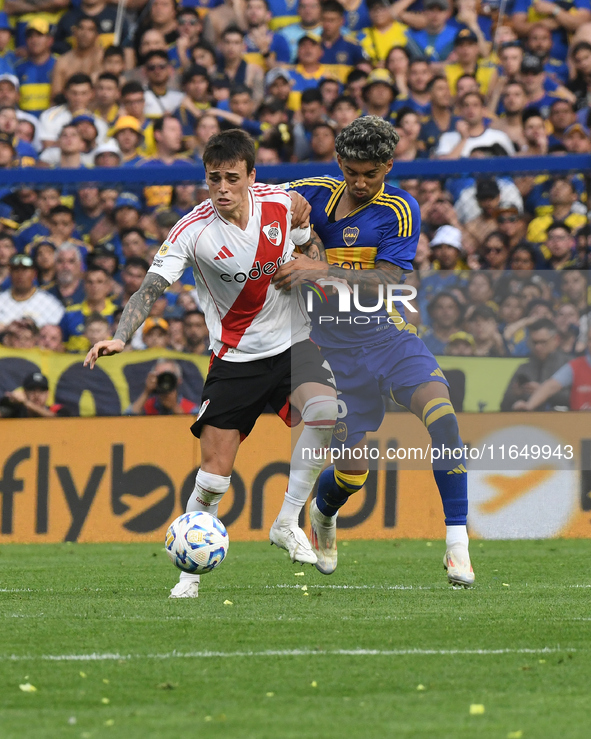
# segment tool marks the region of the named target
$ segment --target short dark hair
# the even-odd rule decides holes
[[[176,17],[178,18],[182,15],[187,15],[189,14],[198,19],[200,18],[199,14],[197,12],[194,7],[182,7],[177,10]]]
[[[412,114],[418,116],[420,121],[420,117],[416,110],[409,106],[405,106],[398,111],[396,117],[396,124],[401,126],[402,121],[407,115]]]
[[[84,14],[76,20],[72,26],[79,27],[82,22],[87,21],[91,22],[94,26],[97,33],[100,32],[100,28],[99,23],[96,17],[91,16]]]
[[[584,50],[591,51],[591,43],[585,41],[581,41],[574,45],[571,51],[571,54],[573,58],[580,50]]]
[[[125,229],[121,231],[120,236],[121,242],[125,238],[132,233],[137,233],[145,242],[146,238],[145,232],[141,228],[136,226],[132,226],[132,227]]]
[[[228,35],[233,34],[237,34],[244,38],[245,32],[237,25],[233,24],[226,27],[222,33],[220,38],[223,40]]]
[[[337,106],[343,104],[348,105],[358,111],[358,106],[355,100],[351,96],[347,95],[341,95],[335,99],[330,108],[330,112],[333,113]]]
[[[91,324],[94,323],[102,323],[110,327],[110,323],[107,317],[103,316],[100,312],[95,311],[88,315],[84,322],[85,329]]]
[[[468,323],[478,318],[481,318],[485,320],[492,320],[496,321],[496,315],[494,310],[490,306],[481,304],[476,306],[469,316]]]
[[[14,247],[15,245],[15,240],[13,236],[10,233],[6,232],[0,232],[0,241],[5,240],[10,240],[13,245]]]
[[[479,91],[474,90],[468,92],[463,95],[459,102],[462,107],[468,98],[472,96],[476,96],[484,107],[485,102],[484,98]],[[471,76],[473,75],[462,75],[465,77]]]
[[[205,67],[198,65],[191,65],[188,69],[183,72],[181,79],[181,86],[183,87],[195,77],[203,77],[209,81],[209,75],[207,70]]]
[[[571,111],[575,112],[576,108],[575,104],[571,101],[564,98],[557,98],[549,106],[550,110],[552,110],[557,104],[562,103],[568,105]]]
[[[229,129],[211,137],[206,146],[202,158],[205,168],[245,161],[247,174],[253,172],[255,161],[255,146],[252,137],[242,129]]]
[[[452,299],[456,306],[458,310],[460,319],[462,317],[464,309],[462,305],[458,299],[456,295],[451,292],[447,291],[441,291],[436,294],[431,300],[428,304],[427,309],[428,314],[432,317],[433,312],[436,307],[439,300],[445,297]]]
[[[252,92],[251,88],[244,84],[236,84],[231,87],[229,94],[230,98],[241,94],[248,94],[252,99]]]
[[[112,45],[105,49],[103,56],[103,61],[108,58],[112,56],[118,56],[124,58],[124,52],[122,46]]]
[[[543,318],[533,322],[529,328],[529,334],[545,329],[553,333],[557,333],[557,328],[551,319]]]
[[[426,87],[426,91],[430,93],[432,90],[435,83],[439,81],[443,81],[449,84],[446,76],[442,74],[436,74],[428,82]]]
[[[325,121],[320,121],[312,126],[312,135],[317,129],[321,128],[325,128],[329,129],[332,133],[334,137],[336,137],[336,133],[334,127],[329,122]]]
[[[493,178],[483,178],[476,181],[476,190],[475,194],[476,200],[484,200],[493,199],[500,196],[500,190],[497,181]]]
[[[206,51],[213,55],[214,58],[217,58],[216,49],[208,42],[202,39],[193,45],[190,50],[190,54],[192,59],[193,52],[197,49],[201,49]]]
[[[316,102],[323,103],[322,95],[318,88],[310,88],[302,92],[300,105],[313,103]]]
[[[157,49],[149,52],[144,58],[144,64],[148,64],[151,60],[155,58],[159,58],[164,60],[168,63],[170,63],[170,60],[166,51],[162,49]]]
[[[321,4],[321,12],[333,12],[337,13],[343,17],[345,13],[344,7],[336,0],[324,0]]]
[[[60,214],[66,214],[70,215],[73,220],[74,218],[74,213],[73,209],[67,206],[62,204],[58,204],[58,205],[52,208],[49,212],[49,218],[51,218],[55,215]]]
[[[106,80],[108,80],[113,81],[119,88],[119,81],[118,77],[114,74],[109,72],[102,72],[98,77],[97,81]]]
[[[131,81],[124,84],[121,91],[121,96],[124,97],[130,94],[138,93],[139,92],[144,93],[144,89],[141,83],[137,81]]]
[[[205,318],[204,314],[201,310],[194,308],[196,309],[192,309],[185,312],[182,318],[183,324],[187,318],[193,316],[197,315],[202,317]]]
[[[346,85],[356,82],[362,79],[368,79],[369,74],[363,70],[359,69],[353,69],[348,75],[346,79]]]
[[[103,273],[106,277],[110,279],[111,275],[109,274],[108,270],[103,267],[96,264],[90,264],[87,268],[85,273],[85,277],[92,273],[99,272]]]
[[[553,223],[548,227],[547,231],[547,235],[554,230],[561,229],[565,231],[570,235],[572,235],[572,230],[570,226],[564,221],[553,221]],[[574,192],[574,187],[573,190]]]
[[[525,93],[526,91],[524,86],[522,82],[518,80],[511,80],[506,83],[506,84],[502,92],[502,95],[504,95],[509,87],[512,86],[518,86]]]
[[[154,133],[158,132],[162,132],[164,125],[166,120],[171,119],[177,120],[171,114],[166,114],[162,116],[153,120],[152,128]]]
[[[543,118],[542,114],[538,108],[533,106],[527,106],[522,112],[521,116],[523,125],[531,118],[538,117]]]
[[[150,269],[149,263],[141,257],[133,256],[126,260],[125,264],[123,268],[124,272],[128,267],[139,267],[146,272]],[[138,231],[135,229],[128,229],[128,231]]]
[[[65,91],[73,85],[88,84],[92,87],[92,81],[89,75],[82,73],[77,73],[70,76],[67,80],[64,87]]]

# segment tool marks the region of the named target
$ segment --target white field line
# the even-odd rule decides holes
[[[442,656],[473,655],[482,656],[512,654],[549,654],[580,651],[576,649],[543,647],[539,648],[475,649],[426,649],[416,648],[383,650],[375,649],[345,649],[325,650],[305,649],[249,651],[204,651],[182,652],[174,651],[166,653],[133,654],[103,653],[51,655],[32,656],[28,655],[8,655],[0,656],[0,662],[13,662],[39,660],[54,662],[78,662],[134,660],[152,660],[210,658],[273,657],[353,656],[384,656],[388,657],[403,656]]]
[[[432,586],[408,585],[401,584],[391,585],[384,585],[312,584],[308,584],[308,588],[339,590],[382,590],[386,591],[409,590],[425,591],[436,590],[449,590],[448,584],[443,582]],[[252,585],[216,585],[213,590],[248,590],[271,589],[299,589],[307,581],[303,579],[299,584]],[[511,583],[516,587],[523,587],[533,589],[551,589],[555,590],[566,589],[591,589],[591,584],[554,584],[536,583],[530,584],[517,581]],[[0,588],[0,593],[28,593],[55,592],[55,588]],[[86,592],[103,592],[103,588],[85,589]],[[72,592],[82,591],[82,588],[77,587],[67,591]],[[486,584],[476,583],[482,587],[490,587],[490,583]],[[135,592],[131,587],[129,590]]]

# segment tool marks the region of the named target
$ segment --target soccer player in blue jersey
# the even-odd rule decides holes
[[[309,218],[319,239],[293,260],[283,265],[273,278],[277,288],[293,286],[311,278],[344,281],[361,296],[361,305],[374,305],[380,286],[400,284],[406,271],[411,271],[420,231],[419,204],[406,192],[383,182],[393,166],[393,154],[399,138],[392,125],[378,117],[366,116],[347,125],[336,139],[336,149],[343,178],[321,177],[294,181],[289,186],[304,196],[313,208]],[[446,379],[436,361],[399,310],[388,313],[380,303],[371,316],[352,308],[350,324],[338,311],[339,295],[330,295],[322,308],[323,320],[316,322],[312,312],[313,338],[334,370],[342,415],[335,428],[332,447],[364,447],[366,432],[378,430],[385,414],[383,395],[389,395],[421,419],[429,432],[433,449],[457,450],[463,446]],[[311,504],[312,545],[318,557],[317,569],[328,575],[337,567],[336,516],[351,494],[362,488],[368,476],[367,460],[340,460],[320,474],[317,497]],[[467,477],[464,454],[453,456],[448,453],[432,467],[442,500],[447,528],[444,563],[450,583],[469,586],[475,581],[468,552],[467,515]]]

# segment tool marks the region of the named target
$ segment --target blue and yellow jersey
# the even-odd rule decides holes
[[[324,41],[322,45],[323,51],[323,55],[321,59],[322,64],[329,70],[331,74],[344,84],[351,69],[369,58],[361,46],[357,43],[353,37],[345,37],[341,35],[330,47]]]
[[[27,59],[20,60],[15,66],[15,73],[19,80],[20,86],[20,95],[19,106],[21,110],[37,116],[50,107],[51,103],[51,78],[57,57],[52,54],[45,63],[39,65]]]
[[[414,198],[401,189],[384,184],[372,200],[360,206],[339,220],[335,220],[335,212],[346,186],[342,178],[320,177],[294,181],[288,186],[304,196],[312,207],[310,222],[323,242],[328,263],[347,269],[373,269],[378,261],[389,262],[405,270],[411,270],[420,232],[420,209]],[[345,327],[337,325],[336,318],[344,318],[338,312],[338,299],[330,295],[327,304],[322,305],[322,314],[333,316],[334,320],[319,322],[314,326],[312,337],[320,346],[336,347],[346,345],[353,346],[373,341],[381,341],[386,332],[396,334],[403,329],[417,331],[405,322],[402,311],[398,310],[403,320],[389,323],[385,307],[373,312],[371,322],[366,320],[368,314],[351,309],[352,322]]]
[[[85,326],[85,322],[92,311],[85,300],[81,303],[68,306],[60,323],[62,331],[64,343],[67,351],[72,352],[88,351],[90,344],[88,340],[84,335]],[[108,297],[105,301],[105,308],[99,313],[105,317],[112,323],[114,313],[118,310],[118,306],[113,303]]]
[[[281,29],[289,25],[299,23],[298,4],[298,0],[269,0],[269,8],[272,17],[269,24],[270,28],[273,30]]]
[[[532,0],[515,0],[513,7],[512,15],[524,13],[528,22],[533,23],[546,19],[553,19],[552,15],[545,13],[540,13],[536,8]],[[566,60],[568,52],[569,33],[563,27],[559,27],[552,31],[553,46],[551,52],[553,57],[562,60]],[[552,4],[572,15],[579,10],[591,10],[591,5],[589,0],[558,0]]]
[[[406,95],[398,96],[392,106],[392,111],[396,113],[405,108],[409,108],[419,115],[421,125],[428,122],[431,115],[431,103],[429,102],[422,104],[417,101],[409,94]]]
[[[291,59],[291,53],[288,41],[279,33],[273,33],[271,43],[269,49],[269,53],[274,54],[276,63],[279,64],[289,64]],[[244,61],[261,67],[263,70],[267,70],[267,61],[260,52],[258,48],[253,42],[248,35],[244,39],[246,47],[246,52],[243,56]]]
[[[371,21],[365,0],[360,0],[358,3],[356,8],[345,9],[344,19],[345,21],[345,28],[352,32],[359,32],[371,26]]]
[[[16,64],[18,59],[13,51],[6,51],[0,54],[0,74],[14,74],[14,68]]]
[[[173,190],[173,185],[152,185],[143,188],[143,195],[146,207],[151,212],[159,207],[169,207],[172,198]],[[172,164],[167,164],[154,156],[140,160],[135,167],[151,166],[150,167],[170,167],[187,170],[185,179],[182,176],[182,171],[179,171],[179,182],[186,180],[194,180],[196,176],[188,170],[194,169],[196,165],[193,161],[183,157],[178,157]]]
[[[288,107],[292,110],[299,110],[301,102],[301,94],[306,90],[312,88],[317,88],[321,80],[327,77],[333,77],[330,73],[329,68],[322,64],[320,64],[317,70],[312,73],[307,73],[302,66],[298,64],[290,73],[293,81],[293,83],[288,102]]]

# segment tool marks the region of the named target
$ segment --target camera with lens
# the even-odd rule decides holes
[[[176,390],[178,383],[178,379],[174,373],[169,371],[166,371],[161,373],[157,376],[155,393],[159,395],[164,395]]]
[[[5,396],[0,398],[0,418],[12,418],[19,417],[22,408],[21,404],[9,397]]]

